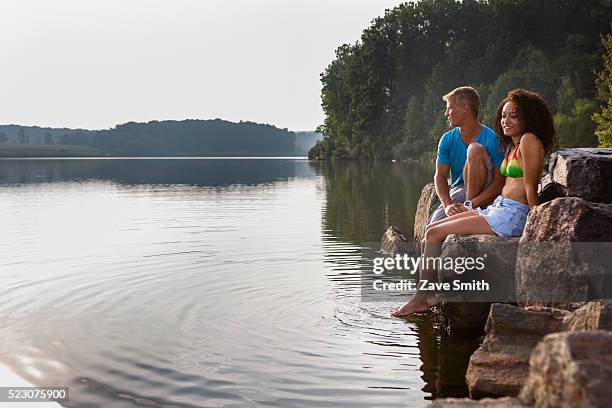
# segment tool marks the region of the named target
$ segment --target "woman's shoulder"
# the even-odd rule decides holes
[[[528,148],[543,148],[543,145],[539,138],[533,133],[531,132],[527,132],[521,136],[520,145],[521,148],[525,147]]]

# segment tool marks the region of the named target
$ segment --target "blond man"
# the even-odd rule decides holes
[[[436,192],[441,202],[440,206],[432,215],[428,223],[432,223],[452,215],[466,211],[471,208],[486,207],[501,191],[504,181],[499,169],[504,157],[500,142],[494,131],[479,122],[480,97],[474,87],[462,86],[443,96],[446,106],[445,114],[452,129],[445,133],[440,140],[438,147],[434,180]],[[451,181],[450,186],[448,180],[450,176]]]

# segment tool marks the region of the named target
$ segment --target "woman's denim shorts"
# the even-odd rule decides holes
[[[485,209],[477,209],[478,214],[483,216],[495,234],[499,236],[509,237],[522,235],[529,209],[529,206],[520,202],[503,197],[501,195],[496,198],[492,204]]]

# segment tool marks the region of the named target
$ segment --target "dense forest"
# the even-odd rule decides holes
[[[66,153],[80,152],[86,150],[72,150],[69,146],[88,147],[87,155],[119,156],[262,156],[305,155],[308,150],[321,136],[313,132],[293,132],[270,125],[247,122],[235,123],[219,119],[211,120],[153,121],[146,123],[129,122],[107,130],[58,129],[9,125],[0,125],[0,151],[9,144],[13,144],[13,151],[24,145],[39,145],[43,146],[60,145]]]
[[[498,104],[509,90],[520,86],[542,94],[554,112],[558,147],[595,146],[598,142],[595,131],[604,145],[605,120],[600,113],[610,97],[609,72],[604,69],[605,53],[611,51],[605,37],[610,31],[612,2],[605,0],[463,0],[421,0],[402,4],[374,20],[357,42],[340,46],[336,51],[336,57],[321,75],[322,85],[322,104],[326,119],[318,130],[326,136],[309,151],[310,158],[418,158],[429,157],[442,133],[447,130],[447,123],[443,115],[445,107],[441,97],[457,86],[473,85],[481,95],[481,120],[488,125]]]
[[[125,155],[175,156],[188,155],[197,156],[220,155],[291,155],[294,150],[295,134],[285,129],[279,129],[270,125],[263,125],[250,122],[234,123],[217,119],[215,120],[153,121],[144,124],[132,122],[120,125],[112,129],[100,131],[93,140],[92,146],[102,151],[115,155]]]

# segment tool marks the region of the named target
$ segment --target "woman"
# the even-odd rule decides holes
[[[502,192],[487,209],[472,209],[469,200],[464,205],[469,210],[431,224],[427,227],[424,240],[424,257],[436,257],[440,255],[442,242],[451,234],[463,235],[476,234],[484,234],[508,237],[521,235],[524,227],[529,209],[539,204],[537,189],[543,167],[544,155],[551,151],[555,132],[552,115],[544,99],[538,94],[522,89],[515,89],[509,93],[499,106],[496,112],[493,125],[495,132],[507,148],[505,158],[500,167],[500,171],[506,178]],[[412,313],[425,311],[437,302],[434,296],[418,289],[413,298],[391,314],[396,317],[406,316]],[[436,280],[436,271],[423,268],[420,272],[420,278],[430,282]]]

